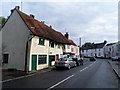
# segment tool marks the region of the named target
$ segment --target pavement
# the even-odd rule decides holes
[[[112,61],[111,59],[108,59],[109,64],[111,65],[114,72],[115,72],[119,79],[120,79],[120,62],[116,61]]]
[[[29,72],[27,73],[23,71],[12,69],[6,69],[2,70],[2,81],[4,81],[10,79],[14,79],[14,78],[26,76],[32,74],[43,73],[48,72],[54,69],[56,67],[53,66],[39,70],[35,72]]]

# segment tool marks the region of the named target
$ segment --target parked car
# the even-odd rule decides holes
[[[83,58],[77,57],[79,58],[72,58],[76,63],[77,66],[82,65],[83,65]]]
[[[117,56],[115,56],[111,58],[113,62],[114,61],[120,61],[120,58]]]
[[[65,68],[70,69],[71,67],[75,67],[76,66],[76,62],[71,58],[61,58],[56,61],[55,62],[55,67],[58,68]]]
[[[88,60],[92,61],[96,61],[96,58],[94,57],[90,57],[90,59]]]

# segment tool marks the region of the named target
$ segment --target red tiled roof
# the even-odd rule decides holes
[[[16,10],[19,14],[27,26],[33,34],[39,36],[53,41],[57,43],[70,44],[72,43],[66,39],[60,32],[56,31],[50,27],[49,27],[43,23],[35,19],[30,16],[29,16],[26,14],[16,9]]]
[[[68,39],[69,43],[72,45],[77,46],[72,40]]]

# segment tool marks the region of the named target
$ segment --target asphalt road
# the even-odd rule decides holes
[[[99,59],[96,59],[98,60],[94,62],[86,61],[84,64],[84,65],[73,68],[69,70],[63,69],[55,69],[51,71],[43,73],[36,72],[38,73],[35,74],[30,76],[26,76],[26,77],[14,80],[8,81],[1,84],[3,84],[3,88],[44,88],[50,90],[48,89],[61,88],[118,88],[118,79],[111,67],[109,63],[107,61]]]

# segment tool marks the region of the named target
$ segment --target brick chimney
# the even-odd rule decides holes
[[[20,9],[20,6],[15,6],[15,9],[18,10]]]
[[[35,16],[31,14],[30,13],[30,17],[34,18]]]
[[[69,39],[69,35],[67,31],[66,34],[64,36],[68,39]]]

